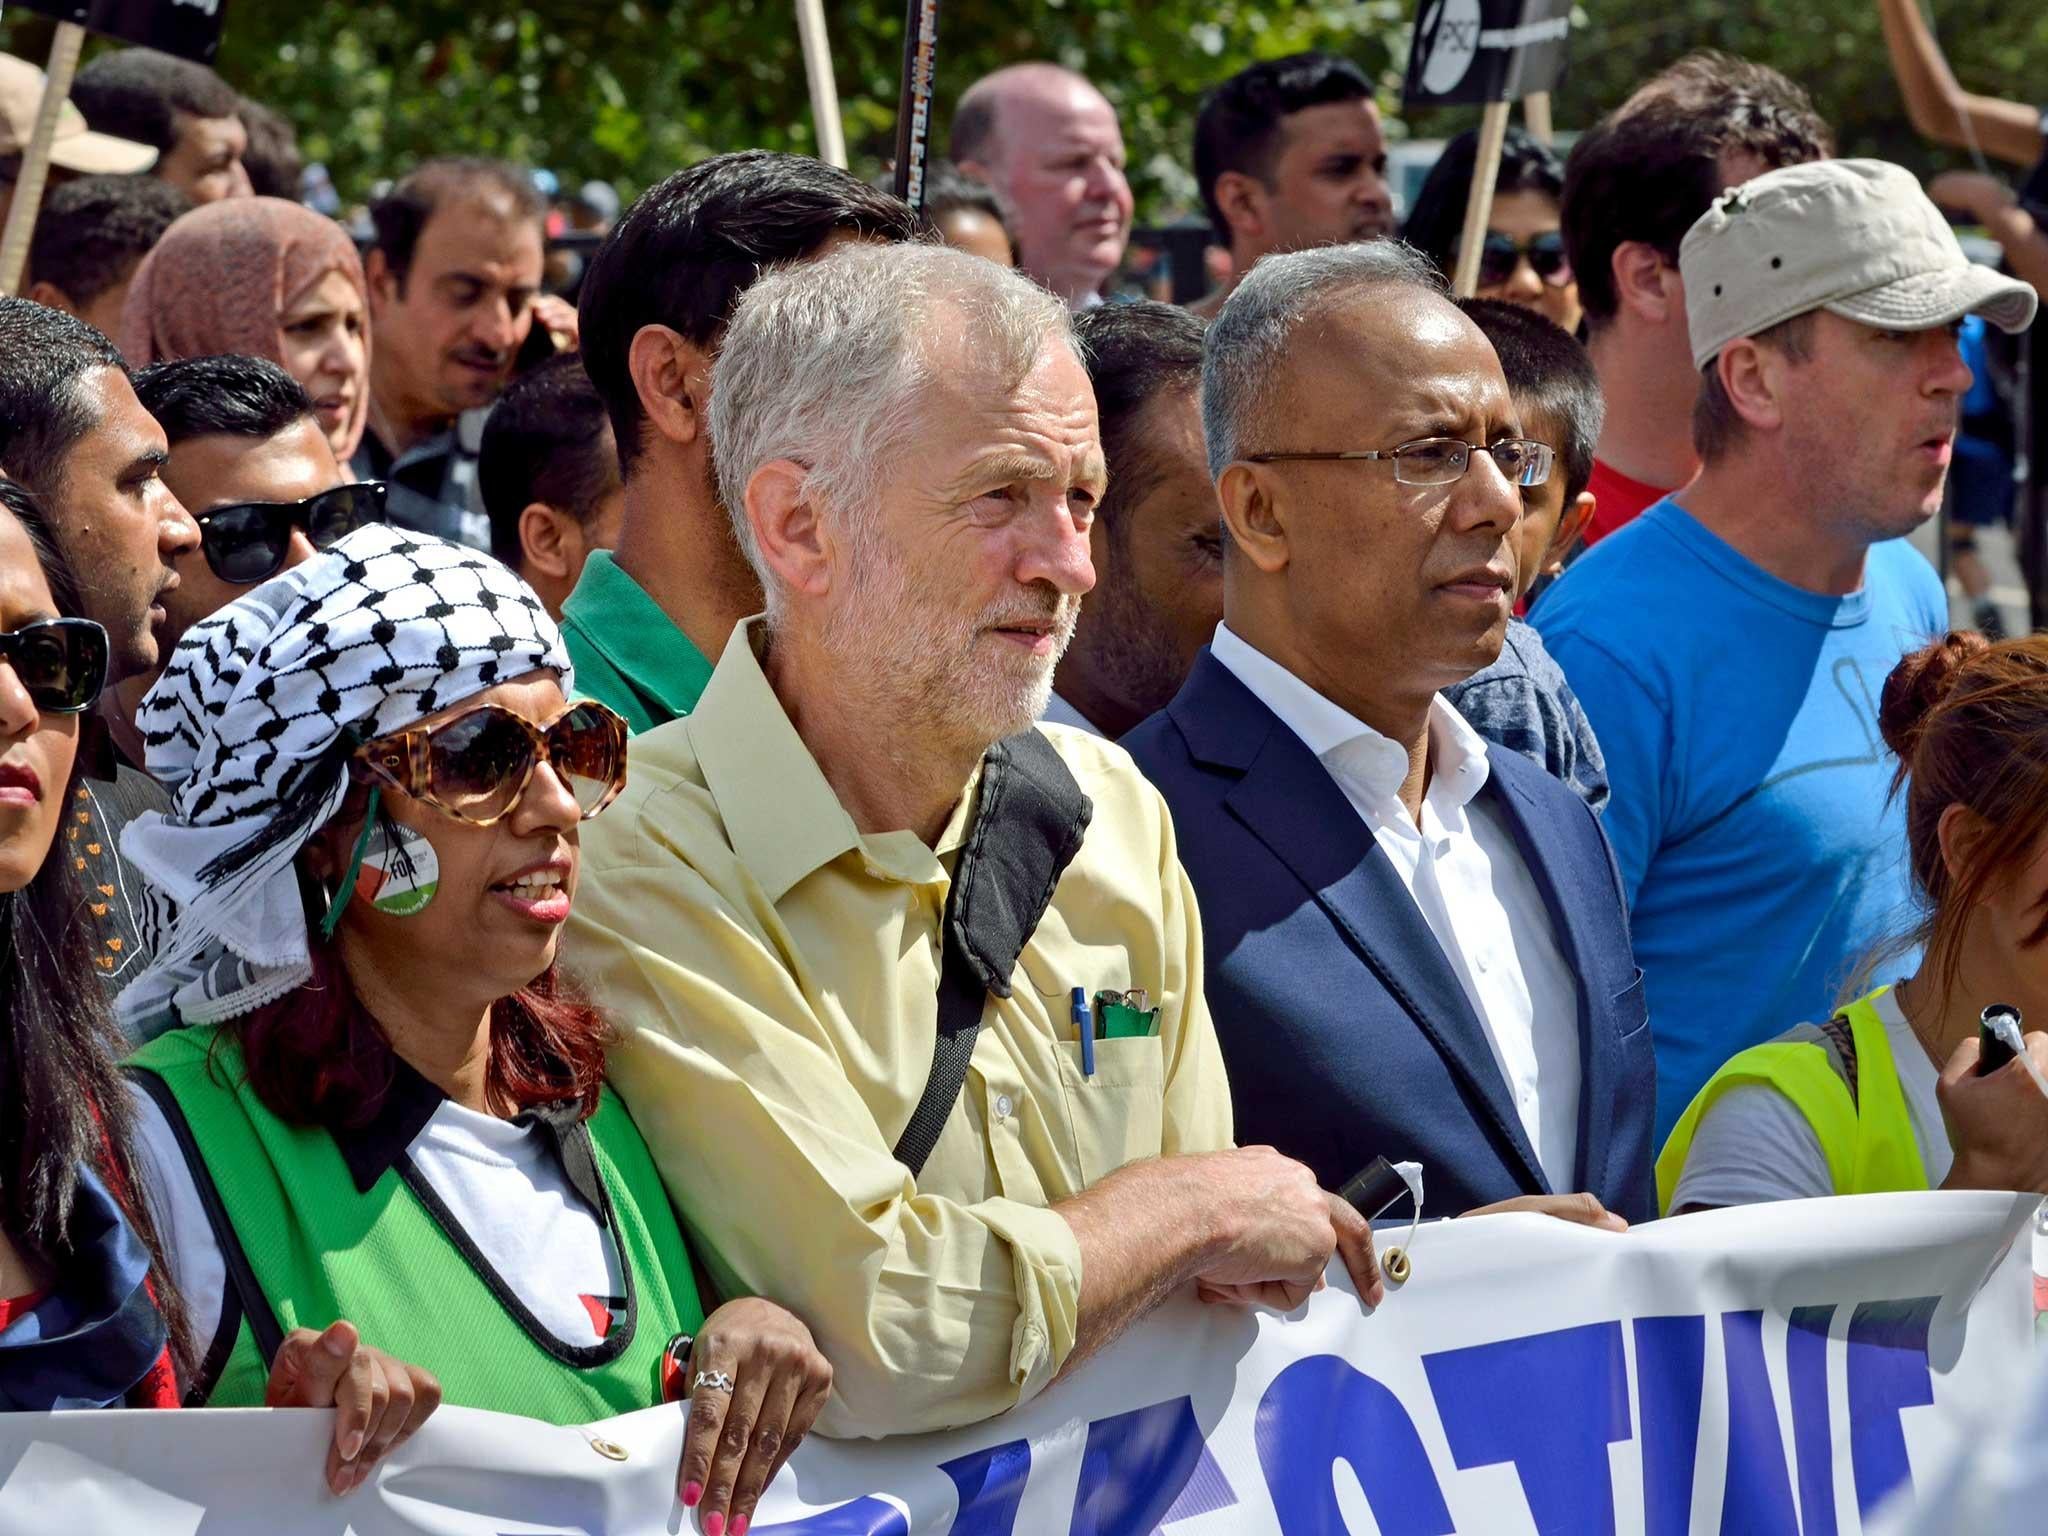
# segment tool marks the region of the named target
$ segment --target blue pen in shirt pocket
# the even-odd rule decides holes
[[[1094,1076],[1095,1065],[1094,1052],[1095,1026],[1086,987],[1076,986],[1070,989],[1070,1011],[1080,1045],[1083,1076]]]

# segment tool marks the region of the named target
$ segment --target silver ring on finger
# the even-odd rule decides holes
[[[723,1391],[729,1394],[734,1391],[734,1379],[729,1373],[722,1371],[700,1371],[695,1374],[692,1385],[692,1391],[708,1389]]]

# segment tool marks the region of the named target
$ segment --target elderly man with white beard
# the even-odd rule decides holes
[[[1120,749],[1073,729],[1033,728],[1092,575],[1088,530],[1105,478],[1093,397],[1062,304],[1020,275],[947,248],[849,246],[765,277],[740,299],[713,373],[711,430],[721,494],[768,601],[727,646],[695,714],[635,738],[626,795],[587,835],[571,960],[626,1030],[611,1069],[723,1289],[773,1295],[806,1320],[836,1373],[821,1433],[872,1437],[973,1423],[1025,1400],[1171,1294],[1189,1285],[1212,1303],[1299,1305],[1339,1252],[1366,1301],[1381,1294],[1367,1226],[1298,1164],[1266,1148],[1234,1149],[1229,1097],[1203,992],[1199,923],[1163,804]],[[758,1410],[739,1382],[727,1410],[740,1433]]]

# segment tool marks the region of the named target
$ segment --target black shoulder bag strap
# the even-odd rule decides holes
[[[894,1156],[918,1177],[962,1091],[988,995],[1011,996],[1010,978],[1022,949],[1040,921],[1062,874],[1081,845],[1093,808],[1048,740],[1034,728],[994,744],[985,757],[975,822],[956,862],[943,920],[943,960],[937,996],[936,1042],[930,1076],[918,1104],[894,1149]]]

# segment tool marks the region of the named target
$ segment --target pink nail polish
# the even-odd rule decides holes
[[[749,1523],[749,1517],[743,1515],[735,1518],[732,1523],[730,1530],[730,1536],[745,1536]]]
[[[722,1514],[715,1513],[710,1515],[705,1519],[704,1526],[705,1536],[721,1536],[724,1528],[724,1518]]]
[[[703,1494],[703,1487],[700,1483],[693,1481],[684,1485],[681,1496],[681,1500],[685,1507],[693,1508],[701,1501]]]

